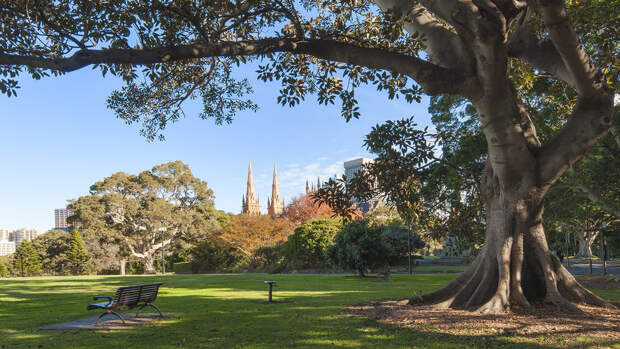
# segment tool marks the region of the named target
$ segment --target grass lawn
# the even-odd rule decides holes
[[[314,348],[331,347],[376,348],[396,348],[535,347],[536,338],[525,338],[530,343],[515,343],[511,336],[460,336],[413,330],[404,326],[386,325],[372,320],[343,313],[340,307],[377,300],[402,298],[413,295],[414,290],[424,292],[434,290],[454,278],[456,274],[393,275],[393,282],[345,277],[341,274],[312,275],[298,274],[275,275],[257,274],[126,276],[45,277],[0,279],[0,348],[282,348]],[[36,331],[41,326],[98,315],[96,311],[87,312],[85,308],[94,295],[112,295],[118,286],[165,281],[156,304],[166,313],[174,313],[176,317],[147,326],[118,331]],[[265,280],[276,280],[275,298],[289,298],[295,302],[269,305],[253,303],[267,298]],[[620,290],[594,291],[611,300],[620,301]]]

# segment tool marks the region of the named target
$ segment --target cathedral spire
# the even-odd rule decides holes
[[[306,194],[308,194],[310,189],[309,187],[308,178],[306,181]]]
[[[272,194],[271,199],[268,203],[268,208],[269,214],[273,217],[279,216],[283,213],[284,207],[283,200],[281,200],[279,192],[279,185],[277,176],[276,166],[274,162],[273,175]]]
[[[258,197],[254,194],[254,185],[252,173],[251,161],[249,162],[248,171],[247,186],[245,200],[242,200],[242,213],[253,215],[260,215],[260,205]]]

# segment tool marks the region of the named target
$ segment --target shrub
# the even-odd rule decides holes
[[[0,261],[0,277],[4,278],[9,276],[9,271],[6,265]]]
[[[375,271],[384,270],[389,275],[389,268],[408,254],[424,246],[424,242],[415,234],[411,235],[411,248],[410,252],[407,247],[408,231],[399,227],[371,225],[366,219],[346,225],[335,237],[335,244],[327,249],[327,258],[335,267],[357,271],[362,278],[368,270]]]
[[[239,269],[247,265],[249,261],[237,248],[230,246],[209,241],[204,241],[194,246],[190,251],[191,261],[191,268],[194,273],[205,272],[216,272],[229,271]]]
[[[178,262],[173,264],[173,272],[178,273],[188,273],[192,272],[191,266],[191,262]]]
[[[312,220],[305,223],[295,229],[294,234],[289,237],[284,247],[286,255],[286,263],[287,268],[323,268],[329,266],[325,254],[328,247],[333,245],[334,238],[341,229],[342,225],[339,220],[335,219],[326,218],[322,219]]]

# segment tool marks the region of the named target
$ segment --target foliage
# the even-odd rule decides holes
[[[330,208],[334,213],[331,217],[340,217],[345,223],[362,217],[362,213],[361,212],[354,203],[353,196],[348,194],[348,193],[345,189],[348,181],[344,175],[343,177],[338,179],[330,178],[318,188],[315,192],[311,194],[311,198],[315,204],[320,206],[324,205]]]
[[[43,274],[56,275],[65,275],[68,271],[68,267],[67,252],[69,248],[70,235],[68,232],[61,230],[52,230],[35,238],[32,242],[33,248],[36,250],[41,262],[42,270]]]
[[[85,273],[87,271],[86,264],[89,259],[80,234],[78,230],[72,230],[69,244],[69,248],[66,253],[66,256],[68,264],[67,266],[71,271],[73,275],[77,275]]]
[[[31,241],[23,240],[16,249],[12,259],[12,268],[13,272],[20,276],[23,273],[24,276],[29,276],[36,275],[40,274],[41,270],[41,260]]]
[[[280,218],[273,219],[267,215],[253,216],[242,214],[230,216],[230,224],[221,230],[217,235],[218,240],[239,250],[250,259],[258,249],[262,247],[274,245],[285,241],[287,237],[293,233],[293,225],[290,221]]]
[[[99,236],[100,242],[118,244],[117,258],[135,257],[143,260],[145,272],[150,273],[155,272],[154,260],[156,252],[163,246],[172,244],[178,240],[192,240],[212,234],[219,229],[218,220],[219,214],[214,210],[213,191],[207,187],[207,183],[193,176],[189,167],[180,161],[176,161],[159,165],[137,175],[131,175],[120,172],[92,185],[89,196],[81,197],[71,206],[75,213],[71,220],[72,225],[84,230],[92,230],[103,225],[105,229]]]
[[[345,269],[356,270],[360,276],[365,276],[367,271],[388,270],[393,265],[403,259],[406,255],[425,246],[424,242],[415,234],[411,234],[406,230],[394,227],[371,225],[366,219],[357,222],[349,223],[336,235],[334,245],[327,249],[327,257],[334,266]],[[411,249],[408,251],[408,236],[411,240]]]
[[[313,200],[312,199],[309,194],[305,194],[298,197],[294,197],[291,202],[286,207],[282,216],[284,218],[288,219],[296,225],[298,225],[310,220],[320,218],[329,217],[334,215],[334,211],[327,205],[320,205]]]
[[[173,264],[173,272],[178,273],[188,273],[192,272],[191,266],[191,262],[177,262]]]
[[[251,267],[256,270],[266,271],[272,273],[276,273],[284,271],[287,266],[285,258],[286,257],[285,242],[269,246],[264,246],[257,249],[252,257]]]
[[[319,219],[305,222],[300,226],[295,229],[294,234],[290,235],[284,247],[286,255],[286,267],[289,269],[300,269],[323,268],[328,266],[325,255],[327,248],[333,244],[334,238],[341,229],[342,225],[338,220],[332,219]]]
[[[194,273],[217,272],[230,271],[238,269],[249,260],[246,256],[233,247],[209,241],[203,241],[192,248],[190,252],[191,260],[191,269]]]
[[[0,278],[10,277],[9,276],[10,274],[7,266],[1,261],[0,262]]]

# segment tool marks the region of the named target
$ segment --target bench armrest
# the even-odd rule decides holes
[[[108,302],[111,303],[112,301],[112,297],[110,296],[95,296],[94,295],[93,300],[95,300],[99,299],[104,298],[108,299]]]

